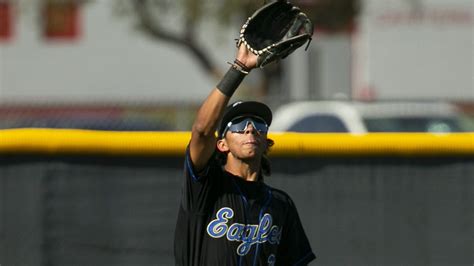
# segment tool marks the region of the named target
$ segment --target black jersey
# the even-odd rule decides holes
[[[175,234],[175,260],[177,265],[286,265],[306,265],[315,258],[300,221],[295,205],[285,192],[272,188],[262,182],[248,182],[223,170],[216,160],[211,159],[203,174],[197,175],[193,168],[188,150],[185,161],[185,179]]]

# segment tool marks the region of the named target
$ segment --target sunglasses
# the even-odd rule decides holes
[[[255,130],[256,130],[261,134],[266,134],[268,131],[268,126],[265,121],[260,118],[256,117],[242,116],[244,117],[237,117],[230,121],[226,126],[221,136],[223,139],[228,130],[229,131],[233,133],[244,133],[247,129],[248,125],[251,124]]]

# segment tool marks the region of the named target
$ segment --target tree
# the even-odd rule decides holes
[[[168,42],[180,47],[189,52],[199,66],[210,76],[218,79],[223,75],[211,56],[211,48],[203,45],[199,40],[199,28],[203,22],[213,21],[224,29],[228,27],[235,31],[237,38],[238,29],[245,19],[269,0],[227,0],[223,1],[207,0],[115,0],[114,7],[119,14],[132,16],[137,23],[137,28],[157,41]],[[294,0],[293,2],[312,18],[315,25],[316,30],[321,28],[327,31],[338,32],[348,27],[353,21],[354,17],[358,14],[359,0]],[[272,64],[265,67],[262,72],[260,88],[257,94],[263,96],[267,94],[270,80],[278,78],[281,72],[281,64]],[[94,2],[94,0],[41,0],[42,3],[59,2],[76,2],[80,4]],[[29,1],[23,0],[9,0],[26,6]]]
[[[360,13],[361,0],[298,0],[298,5],[305,9],[308,15],[312,20],[317,30],[319,30],[331,33],[349,32],[354,28],[355,19]]]
[[[249,0],[243,1],[183,0],[122,0],[117,2],[116,8],[123,14],[132,14],[136,19],[138,28],[149,36],[159,41],[165,41],[181,47],[188,51],[202,69],[212,77],[219,78],[222,74],[217,65],[210,56],[210,47],[205,47],[199,40],[198,35],[200,25],[205,21],[213,20],[217,25],[221,25],[223,28],[232,25],[237,34],[238,30],[237,21],[242,24],[243,18],[247,16],[257,8],[262,5],[262,2]]]
[[[206,0],[119,0],[118,4],[119,10],[127,11],[137,19],[139,29],[159,41],[169,42],[188,50],[202,69],[211,76],[219,78],[222,74],[217,65],[210,56],[210,48],[206,48],[199,42],[197,37],[199,25],[204,21],[212,20],[224,27],[231,26],[236,32],[246,17],[250,16],[255,10],[263,5],[267,1],[245,0],[228,0],[224,1]],[[352,28],[354,19],[359,13],[359,0],[295,0],[294,3],[301,7],[312,19],[316,29],[332,32],[346,31]],[[263,74],[258,95],[263,96],[267,95],[270,80],[280,76],[281,70],[280,64],[272,64],[263,69]]]

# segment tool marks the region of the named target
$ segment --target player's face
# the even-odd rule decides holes
[[[237,127],[232,127],[227,131],[225,136],[225,140],[229,149],[233,156],[243,160],[246,159],[250,159],[258,157],[261,157],[267,148],[267,135],[268,127],[260,121],[255,121],[251,119],[247,119],[237,122],[241,123],[246,123]]]

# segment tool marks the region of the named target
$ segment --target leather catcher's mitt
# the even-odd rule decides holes
[[[246,22],[242,27],[237,45],[245,44],[250,51],[258,56],[257,61],[257,67],[263,67],[272,62],[286,57],[305,43],[308,42],[306,49],[310,43],[313,30],[313,25],[309,18],[299,8],[284,0],[279,0],[267,4],[256,11]]]

